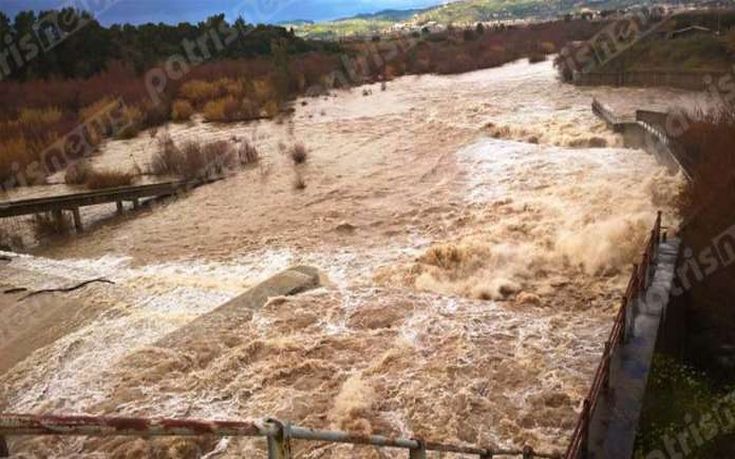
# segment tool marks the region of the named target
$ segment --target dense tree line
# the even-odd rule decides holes
[[[236,34],[238,38],[212,57],[219,58],[251,57],[271,54],[271,47],[274,42],[287,44],[287,51],[291,54],[317,50],[336,51],[336,45],[308,42],[295,36],[293,31],[277,26],[248,24],[241,18],[230,24],[225,19],[224,14],[216,15],[196,24],[182,23],[175,25],[149,23],[136,26],[128,24],[104,27],[89,13],[67,8],[62,10],[37,12],[25,11],[19,13],[12,20],[0,11],[0,79],[26,80],[52,77],[73,78],[87,78],[104,70],[111,61],[119,60],[133,66],[138,73],[157,64],[174,54],[183,53],[183,42],[201,40],[213,31],[224,36]]]

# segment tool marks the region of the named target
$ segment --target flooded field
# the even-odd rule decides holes
[[[33,248],[28,255],[5,254],[0,287],[39,290],[102,277],[115,284],[94,284],[75,292],[22,299],[22,292],[0,296],[0,311],[12,320],[0,329],[0,373],[0,411],[132,415],[233,419],[275,417],[308,426],[506,447],[528,444],[541,451],[564,450],[595,368],[632,263],[638,257],[657,210],[667,211],[681,179],[670,176],[645,152],[622,148],[622,141],[591,115],[590,104],[594,96],[621,112],[696,104],[696,96],[675,90],[578,88],[558,83],[550,63],[519,63],[457,76],[404,77],[363,96],[362,88],[296,103],[294,119],[236,125],[178,124],[165,129],[177,143],[190,139],[249,140],[261,150],[261,164],[175,200],[123,217],[114,217],[115,205],[86,209],[87,233]],[[191,335],[184,347],[169,348],[162,338],[293,263],[319,267],[325,286],[297,297],[274,298],[243,328],[217,336]],[[254,441],[17,438],[10,441],[13,450],[61,456],[102,452],[118,457],[138,457],[147,451],[172,456],[262,457],[264,444]],[[112,141],[94,162],[97,167],[145,169],[163,129],[128,141]],[[382,457],[373,449],[299,443],[296,449],[303,458]],[[308,161],[296,170],[282,149],[301,141],[308,147]],[[295,174],[302,176],[307,188],[294,190]]]

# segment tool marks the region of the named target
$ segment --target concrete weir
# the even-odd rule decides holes
[[[252,319],[254,313],[264,306],[270,298],[280,296],[289,296],[298,294],[309,290],[318,287],[320,282],[319,274],[316,268],[305,266],[296,266],[277,274],[214,310],[202,316],[185,326],[168,335],[158,342],[156,346],[174,349],[185,348],[194,336],[218,337],[238,328]]]
[[[652,361],[664,324],[671,313],[669,310],[680,243],[678,239],[670,239],[660,243],[654,266],[653,280],[648,289],[629,305],[625,330],[625,341],[611,359],[610,370],[609,390],[602,392],[595,412],[590,425],[588,458],[629,458],[633,456],[635,440],[642,409],[648,379],[651,371]]]

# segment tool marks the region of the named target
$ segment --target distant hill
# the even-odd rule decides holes
[[[277,23],[276,24],[276,25],[285,26],[302,26],[311,25],[315,23],[316,22],[312,20],[308,20],[296,19],[295,20],[281,21]]]
[[[390,9],[381,11],[374,13],[361,14],[348,18],[343,19],[341,20],[359,19],[372,20],[403,21],[409,19],[417,15],[433,9],[434,8],[425,8],[423,9],[412,9],[402,10]]]
[[[366,35],[384,32],[401,23],[406,23],[418,27],[430,22],[446,25],[451,24],[470,24],[502,19],[524,19],[534,17],[545,18],[554,17],[588,8],[597,10],[606,9],[616,9],[638,4],[646,4],[646,0],[460,0],[425,9],[409,10],[386,10],[371,14],[363,14],[348,18],[331,21],[298,26],[297,30],[300,35],[311,38],[333,38],[341,36]]]

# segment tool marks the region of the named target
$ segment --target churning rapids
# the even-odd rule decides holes
[[[632,262],[637,258],[658,209],[667,210],[679,183],[643,151],[626,149],[589,111],[593,96],[620,111],[694,104],[695,96],[670,89],[577,88],[557,82],[550,62],[530,66],[526,61],[463,75],[404,77],[364,97],[361,88],[297,102],[293,120],[222,126],[198,122],[166,128],[175,140],[248,138],[260,148],[261,165],[195,191],[180,200],[114,219],[114,206],[87,209],[88,233],[33,249],[30,255],[11,254],[1,269],[0,288],[54,288],[101,276],[116,282],[19,302],[20,294],[2,295],[0,302],[0,412],[102,414],[229,419],[276,417],[306,426],[500,446],[530,445],[545,451],[564,449],[596,366]],[[12,438],[11,449],[30,455],[85,456],[264,457],[263,440]],[[164,337],[278,271],[296,263],[317,266],[324,274],[325,286],[297,297],[274,298],[237,333],[189,336],[185,350],[158,345]],[[95,166],[146,165],[158,131],[132,140],[109,142]],[[381,458],[373,448],[295,443],[301,458]],[[309,161],[303,168],[306,190],[293,190],[294,169],[281,147],[301,141],[309,148]]]

